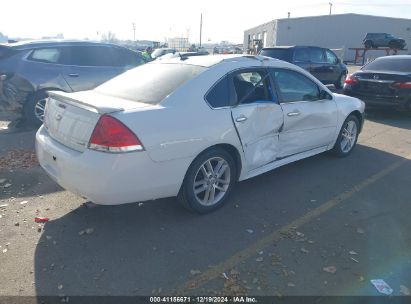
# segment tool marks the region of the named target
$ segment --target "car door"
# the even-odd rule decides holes
[[[339,66],[340,61],[338,58],[331,50],[325,49],[326,63],[329,71],[327,74],[327,83],[334,83],[338,81],[340,76],[342,72],[340,65]]]
[[[311,79],[299,72],[286,69],[272,69],[270,72],[276,85],[280,100],[280,104],[284,114],[284,124],[279,135],[280,152],[278,156],[282,158],[317,148],[329,145],[334,139],[337,123],[337,107],[332,95],[322,89]]]
[[[110,46],[94,46],[88,45],[84,46],[65,46],[62,58],[62,64],[64,64],[64,77],[74,92],[75,91],[90,90],[123,72],[125,69],[118,65],[113,57],[113,53]]]
[[[257,68],[237,71],[230,76],[231,85],[233,86],[234,97],[236,104],[232,109],[232,118],[242,144],[245,155],[247,170],[249,171],[260,167],[275,160],[278,156],[279,150],[279,131],[283,123],[283,114],[282,109],[274,92],[267,70]]]
[[[316,47],[312,47],[308,48],[309,52],[310,62],[311,62],[310,73],[319,80],[324,83],[328,83],[328,82],[331,77],[330,78],[330,73],[332,73],[333,68],[330,66],[328,64],[325,57],[324,49]]]
[[[296,47],[295,49],[294,47],[293,58],[292,63],[293,63],[304,69],[309,72],[311,72],[311,66],[308,48],[306,47]]]

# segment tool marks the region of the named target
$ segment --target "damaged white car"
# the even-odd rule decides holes
[[[153,62],[133,69],[90,91],[71,93],[52,92],[47,104],[44,124],[37,133],[36,147],[40,165],[61,186],[98,204],[121,204],[175,196],[188,208],[200,213],[212,211],[226,202],[236,182],[250,178],[286,164],[330,150],[338,156],[346,156],[352,152],[363,124],[364,103],[358,99],[333,93],[309,73],[294,65],[281,61],[259,56],[212,56],[184,57]]]

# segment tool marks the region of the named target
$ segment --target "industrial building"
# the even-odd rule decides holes
[[[251,49],[255,45],[256,41],[261,40],[262,46],[266,47],[290,45],[303,45],[318,46],[333,49],[339,49],[338,55],[345,61],[354,61],[355,51],[348,48],[359,48],[363,47],[362,42],[367,32],[374,32],[389,33],[406,40],[407,48],[411,48],[411,19],[407,19],[365,15],[349,13],[350,14],[342,14],[318,16],[294,18],[277,19],[244,31],[244,50]],[[385,52],[379,51],[368,51],[366,55],[368,57],[374,58],[385,55]],[[408,49],[398,52],[402,54],[409,54]]]

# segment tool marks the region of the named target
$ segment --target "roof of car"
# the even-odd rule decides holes
[[[377,61],[377,59],[380,60],[396,60],[407,59],[411,59],[411,55],[397,55],[393,56],[384,56],[376,58]]]
[[[70,45],[71,46],[79,46],[100,45],[113,46],[113,44],[94,41],[82,40],[72,40],[57,39],[53,40],[30,40],[7,44],[6,45],[13,48],[17,50],[24,50],[45,47],[66,46]]]
[[[262,48],[263,50],[276,49],[286,49],[299,47],[300,49],[300,47],[305,48],[323,48],[321,47],[316,46],[302,45],[292,45],[290,46],[282,46],[266,47]]]
[[[180,58],[172,58],[159,61],[155,61],[152,63],[182,63],[190,65],[194,65],[206,67],[210,67],[217,64],[224,62],[256,62],[256,60],[260,62],[267,61],[272,61],[281,62],[286,65],[290,64],[279,60],[264,56],[256,55],[232,54],[228,54],[226,55],[212,55],[196,56],[192,56]]]

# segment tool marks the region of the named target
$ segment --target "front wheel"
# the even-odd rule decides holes
[[[344,73],[342,74],[341,74],[337,81],[337,82],[334,83],[335,88],[338,89],[342,89],[344,85],[346,77],[346,74]]]
[[[345,157],[349,155],[352,151],[356,145],[359,133],[360,125],[358,118],[354,115],[349,115],[343,124],[336,142],[332,150],[333,154],[339,157]]]
[[[221,148],[213,148],[199,155],[192,163],[188,170],[178,196],[179,201],[189,210],[199,213],[208,213],[222,206],[227,200],[237,179],[237,171],[233,157],[225,150]]]

